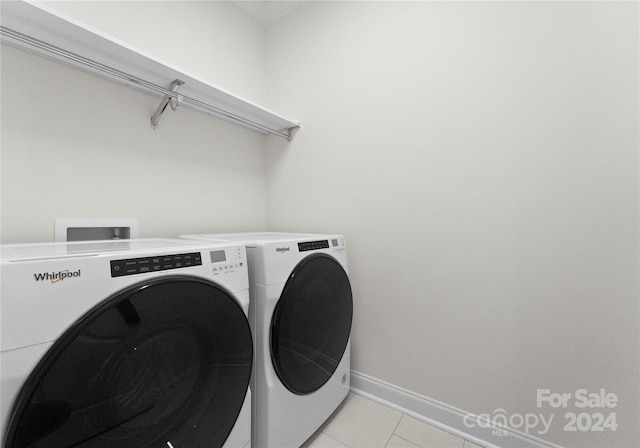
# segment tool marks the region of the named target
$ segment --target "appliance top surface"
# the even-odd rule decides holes
[[[339,235],[329,234],[315,234],[295,233],[273,232],[247,232],[243,233],[212,234],[206,235],[199,235],[197,236],[223,239],[227,241],[240,242],[247,244],[264,244],[274,242],[305,241],[316,238],[327,238],[331,236],[336,237]]]
[[[0,257],[3,262],[34,259],[68,257],[109,255],[115,253],[144,252],[157,250],[180,249],[188,250],[195,247],[218,247],[231,245],[229,241],[218,240],[202,241],[171,239],[132,239],[126,240],[84,241],[72,242],[17,244],[8,244],[0,246]]]

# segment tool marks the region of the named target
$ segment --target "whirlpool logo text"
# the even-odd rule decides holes
[[[34,277],[36,281],[50,281],[52,284],[60,282],[66,279],[72,278],[76,278],[81,276],[81,270],[73,271],[67,269],[63,271],[54,272],[34,273]]]
[[[283,253],[290,251],[290,248],[288,247],[277,247],[276,250],[276,252]]]

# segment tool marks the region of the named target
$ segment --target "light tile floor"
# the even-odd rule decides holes
[[[302,448],[480,448],[479,446],[454,435],[390,408],[356,394],[351,393],[326,423],[304,444]]]

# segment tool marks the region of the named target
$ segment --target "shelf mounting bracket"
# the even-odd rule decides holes
[[[153,129],[157,129],[159,121],[161,117],[168,105],[170,106],[173,111],[177,110],[180,100],[180,95],[165,94],[154,114],[152,115],[151,120],[151,124]],[[185,83],[179,79],[175,79],[169,86],[168,90],[172,92],[176,92],[179,87]]]

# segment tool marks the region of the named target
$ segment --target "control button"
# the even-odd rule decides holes
[[[157,257],[157,256],[117,260],[110,260],[111,276],[115,277],[145,273],[153,271],[155,272],[165,270],[175,269],[193,266],[202,265],[201,257],[199,253],[192,253],[188,254],[176,254]]]
[[[329,248],[329,241],[327,240],[323,240],[319,241],[305,242],[298,243],[298,248],[300,252],[312,250],[315,250]]]

